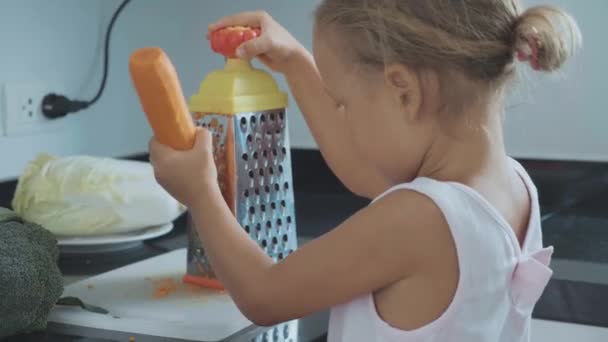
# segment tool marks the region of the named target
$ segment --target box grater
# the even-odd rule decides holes
[[[270,74],[251,65],[250,61],[238,59],[214,47],[215,52],[221,52],[226,58],[225,68],[210,73],[202,83],[197,94],[190,98],[190,110],[197,124],[208,129],[212,133],[214,157],[218,172],[218,180],[224,198],[243,229],[276,263],[297,249],[297,240],[292,179],[290,149],[286,109],[288,100],[286,94],[281,91]],[[218,289],[223,288],[207,258],[193,222],[189,218],[188,229],[188,250],[186,282]],[[247,28],[231,28],[226,31],[240,36],[230,38],[232,42],[242,40]],[[211,36],[212,46],[217,43]]]

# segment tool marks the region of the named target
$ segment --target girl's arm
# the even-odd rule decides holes
[[[446,248],[453,243],[442,214],[430,199],[412,191],[400,191],[389,195],[361,211],[326,235],[303,246],[281,262],[275,264],[242,229],[221,197],[219,188],[214,186],[202,194],[190,207],[194,222],[203,241],[206,252],[220,280],[245,316],[258,325],[267,326],[301,317],[348,301],[361,295],[373,292],[414,274],[429,262],[429,249]]]

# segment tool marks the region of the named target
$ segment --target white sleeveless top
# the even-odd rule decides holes
[[[456,246],[460,271],[458,285],[452,303],[440,317],[426,326],[410,331],[399,330],[384,322],[377,313],[372,293],[332,309],[328,337],[329,342],[371,342],[375,341],[434,342],[528,342],[530,338],[531,313],[552,275],[549,265],[553,248],[543,248],[540,215],[537,190],[529,176],[522,166],[513,159],[513,165],[524,181],[531,197],[531,214],[524,243],[521,248],[512,228],[493,206],[473,189],[462,184],[451,182],[441,182],[426,178],[418,178],[410,183],[399,185],[382,194],[378,199],[394,191],[406,189],[416,191],[432,199],[445,216]]]

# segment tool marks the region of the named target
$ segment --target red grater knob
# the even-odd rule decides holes
[[[211,33],[209,38],[210,38],[211,47],[214,52],[221,54],[227,58],[236,58],[236,49],[243,43],[260,36],[261,32],[260,28],[253,28],[241,26],[236,26],[232,27],[228,27],[217,30]]]

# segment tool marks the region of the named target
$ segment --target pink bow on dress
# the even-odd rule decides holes
[[[553,251],[553,247],[547,247],[530,254],[521,256],[512,275],[511,287],[511,294],[514,306],[521,312],[526,313],[531,312],[534,306],[540,298],[554,272],[549,267]]]

